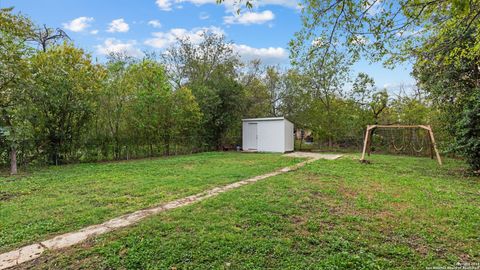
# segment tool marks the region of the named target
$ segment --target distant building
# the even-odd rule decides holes
[[[311,130],[307,129],[296,128],[295,131],[295,138],[298,140],[302,139],[302,138],[307,141],[313,141],[313,137],[312,132]]]

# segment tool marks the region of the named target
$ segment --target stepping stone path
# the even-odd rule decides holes
[[[73,246],[82,242],[89,238],[132,225],[147,217],[169,210],[192,204],[218,195],[227,191],[271,177],[295,170],[307,164],[322,158],[329,159],[336,159],[342,155],[328,155],[315,153],[299,152],[292,152],[284,156],[310,158],[307,160],[299,163],[293,166],[280,169],[273,172],[257,176],[220,187],[215,188],[190,196],[179,199],[160,205],[150,208],[123,215],[100,224],[89,226],[74,232],[66,233],[41,242],[26,246],[20,248],[6,253],[0,254],[0,270],[9,268],[40,257],[42,253],[48,250],[57,250]]]

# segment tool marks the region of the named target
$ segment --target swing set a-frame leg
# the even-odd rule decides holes
[[[437,148],[433,133],[431,126],[426,126],[427,128],[428,133],[430,138],[431,144],[435,153],[437,160],[437,162],[440,164],[438,165],[442,165],[442,161],[439,153]]]
[[[365,161],[365,157],[366,153],[370,154],[371,133],[371,130],[376,126],[372,126],[368,125],[367,128],[365,135],[363,149],[361,159],[360,161]]]

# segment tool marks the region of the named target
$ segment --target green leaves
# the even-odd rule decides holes
[[[479,171],[480,157],[477,153],[479,148],[476,142],[480,140],[480,136],[474,127],[478,121],[475,111],[480,103],[479,94],[480,77],[479,70],[480,63],[479,38],[480,24],[477,18],[472,18],[471,13],[479,14],[477,1],[471,2],[477,5],[468,4],[462,1],[452,1],[452,19],[444,24],[443,28],[431,33],[430,37],[426,40],[416,58],[413,74],[419,82],[420,86],[428,92],[433,103],[440,110],[442,119],[444,123],[443,128],[445,133],[454,138],[449,147],[452,151],[465,157],[473,171]]]
[[[478,175],[480,174],[480,94],[480,89],[476,89],[477,94],[473,96],[471,100],[469,100],[460,118],[456,125],[456,148],[466,159],[472,172]]]
[[[243,87],[237,80],[239,76],[238,71],[241,67],[240,59],[233,51],[231,44],[226,41],[224,36],[209,32],[204,32],[202,41],[198,44],[186,38],[180,39],[162,55],[162,61],[168,68],[168,74],[177,90],[185,87],[191,90],[203,116],[201,120],[201,128],[198,135],[201,139],[198,143],[211,149],[219,148],[223,144],[232,144],[238,141],[242,114],[245,110],[243,103],[245,96]]]
[[[117,55],[111,57],[108,66],[108,76],[101,94],[96,113],[98,121],[95,128],[96,132],[91,133],[92,141],[103,139],[100,143],[104,149],[113,145],[113,157],[118,159],[125,155],[124,149],[140,149],[146,145],[149,149],[145,155],[151,156],[161,154],[170,155],[170,149],[180,144],[191,145],[192,139],[198,132],[197,128],[201,115],[199,107],[194,97],[189,89],[183,88],[174,91],[167,76],[163,65],[155,60],[149,57],[140,60],[132,59]]]
[[[460,36],[474,25],[479,23],[480,1],[461,1],[455,0],[433,1],[404,0],[400,1],[388,0],[344,0],[340,1],[334,0],[326,1],[306,0],[302,12],[303,28],[295,34],[295,38],[291,43],[290,48],[295,59],[309,51],[312,46],[318,47],[314,41],[319,39],[323,40],[321,49],[327,51],[334,50],[347,52],[354,58],[361,56],[374,61],[382,61],[389,66],[398,61],[403,61],[411,57],[415,57],[422,52],[428,38],[443,32],[450,32],[451,42],[457,40],[458,35],[449,30],[458,30]],[[437,51],[438,55],[448,55],[449,50],[442,45]],[[363,41],[358,43],[358,37],[362,37]]]
[[[8,35],[24,41],[33,36],[33,24],[30,19],[21,14],[17,14],[13,13],[13,8],[0,8],[0,35],[2,38]]]
[[[26,45],[26,40],[32,35],[32,24],[29,19],[21,15],[12,13],[12,9],[0,9],[0,125],[1,129],[0,134],[0,144],[4,143],[7,149],[14,149],[20,144],[31,138],[32,132],[31,127],[26,120],[26,116],[30,114],[29,107],[28,90],[31,85],[31,76],[28,58],[32,54],[32,49]],[[11,157],[12,174],[16,173],[16,159]]]
[[[414,75],[419,81],[419,87],[428,92],[432,101],[444,114],[444,123],[440,127],[456,137],[458,141],[463,142],[459,146],[462,153],[475,165],[467,148],[478,150],[473,146],[466,147],[467,141],[477,137],[458,131],[466,128],[456,126],[460,119],[474,119],[467,113],[471,97],[477,93],[480,82],[479,68],[480,64],[480,1],[443,0],[439,1],[407,0],[398,1],[388,0],[377,1],[373,0],[331,0],[327,1],[306,0],[302,12],[302,29],[297,32],[294,39],[289,43],[293,62],[297,66],[311,65],[315,64],[323,69],[332,52],[345,55],[350,64],[363,57],[372,61],[383,61],[384,65],[392,67],[398,62],[415,59]],[[426,114],[430,111],[424,103],[408,98],[394,103],[397,117],[396,121],[411,122],[431,120]],[[375,114],[383,109],[389,97],[384,91],[374,95],[368,94],[370,100],[368,105]],[[353,94],[365,97],[365,91],[370,82],[365,78],[359,77]]]
[[[44,142],[50,163],[57,164],[63,160],[76,158],[76,154],[72,154],[72,150],[83,144],[85,129],[93,115],[94,103],[105,74],[103,67],[93,64],[88,54],[66,43],[59,46],[55,46],[44,52],[40,52],[33,56],[31,60],[33,79],[31,97],[36,115],[36,139]]]

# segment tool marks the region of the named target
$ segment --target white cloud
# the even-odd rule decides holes
[[[126,42],[123,42],[119,40],[113,38],[109,38],[104,41],[104,43],[96,46],[95,47],[98,53],[102,55],[107,55],[111,53],[124,53],[129,56],[138,57],[142,57],[144,54],[141,50],[136,47],[137,43],[135,40],[131,40]]]
[[[191,42],[195,43],[199,43],[203,39],[202,35],[206,30],[215,34],[224,35],[224,31],[220,28],[211,26],[211,27],[194,28],[189,30],[182,28],[174,28],[167,32],[156,32],[152,33],[153,37],[149,39],[147,39],[144,43],[149,46],[160,49],[165,48],[175,43],[178,38],[188,38]]]
[[[299,9],[299,1],[295,0],[265,0],[261,1],[258,1],[258,3],[254,3],[254,5],[257,4],[260,6],[264,6],[273,5],[281,6],[294,9]]]
[[[96,29],[91,31],[90,30],[90,34],[94,35],[98,34],[99,30]]]
[[[372,0],[366,2],[366,7],[364,8],[368,8],[367,14],[371,16],[374,16],[379,13],[383,11],[382,3],[380,2],[383,0]]]
[[[229,16],[225,16],[223,21],[227,24],[242,24],[246,25],[255,24],[262,24],[269,21],[274,20],[275,16],[272,11],[268,10],[266,10],[262,12],[248,12],[240,13],[240,15]]]
[[[395,35],[398,37],[407,37],[414,36],[422,34],[425,30],[424,28],[420,28],[416,30],[405,30],[403,29],[396,32]]]
[[[90,27],[90,23],[94,21],[94,18],[90,17],[86,17],[82,16],[84,17],[79,17],[75,19],[74,19],[67,23],[63,23],[63,27],[68,30],[75,32],[79,32],[83,31],[89,27]]]
[[[274,6],[280,6],[284,7],[298,10],[300,8],[299,3],[299,1],[295,0],[263,0],[259,1],[253,1],[253,3],[254,7],[259,8],[257,7]],[[226,9],[231,12],[235,12],[239,9],[245,9],[244,1],[232,0],[226,0],[221,4],[225,5]],[[197,0],[186,0],[189,1],[199,1]]]
[[[168,11],[172,10],[171,6],[173,1],[169,0],[156,0],[156,3],[157,5],[161,10]]]
[[[198,6],[206,4],[216,4],[216,0],[174,0],[178,3],[184,2],[188,2]]]
[[[216,0],[156,0],[156,4],[161,10],[166,11],[171,11],[172,9],[172,5],[177,4],[175,8],[183,8],[183,6],[179,3],[188,2],[198,6],[206,4],[216,4]]]
[[[366,37],[362,35],[354,35],[356,36],[352,36],[352,40],[350,42],[351,44],[358,45],[365,45],[370,43],[369,39]]]
[[[164,49],[175,43],[178,38],[188,38],[192,43],[197,44],[203,40],[202,34],[207,31],[220,35],[225,35],[224,31],[218,27],[210,26],[211,27],[194,28],[189,30],[182,28],[176,28],[172,29],[167,32],[156,32],[152,33],[152,38],[145,40],[144,44],[159,49]],[[239,44],[230,44],[230,45],[234,52],[238,54],[242,60],[246,62],[251,60],[260,59],[262,63],[271,65],[274,64],[283,64],[287,62],[288,58],[288,51],[281,47],[277,47],[255,48],[247,45]]]
[[[129,25],[125,22],[123,18],[118,19],[114,20],[109,24],[107,31],[112,33],[117,32],[128,32],[129,28]]]
[[[161,28],[162,25],[161,24],[159,20],[151,20],[148,22],[148,26],[149,25],[155,28]]]
[[[208,13],[202,12],[201,12],[199,16],[199,19],[204,20],[209,19],[209,17],[210,17]]]
[[[208,4],[215,4],[218,2],[215,0],[156,0],[156,4],[161,10],[168,11],[172,11],[172,5],[176,4],[185,3],[185,2],[193,4],[197,6]],[[300,8],[298,0],[263,0],[261,1],[256,1],[253,3],[255,7],[269,6],[273,5],[286,7],[287,8],[298,9]],[[241,8],[244,8],[244,1],[232,0],[226,0],[222,3],[227,11],[234,12]]]
[[[315,47],[320,47],[326,44],[325,43],[322,39],[323,38],[317,37],[319,38],[314,38],[311,43],[312,46]]]
[[[239,54],[243,61],[249,61],[257,59],[261,59],[262,63],[271,65],[274,64],[281,64],[286,62],[288,58],[288,52],[283,48],[279,47],[257,48],[251,47],[247,45],[239,44],[232,44],[233,50]]]

